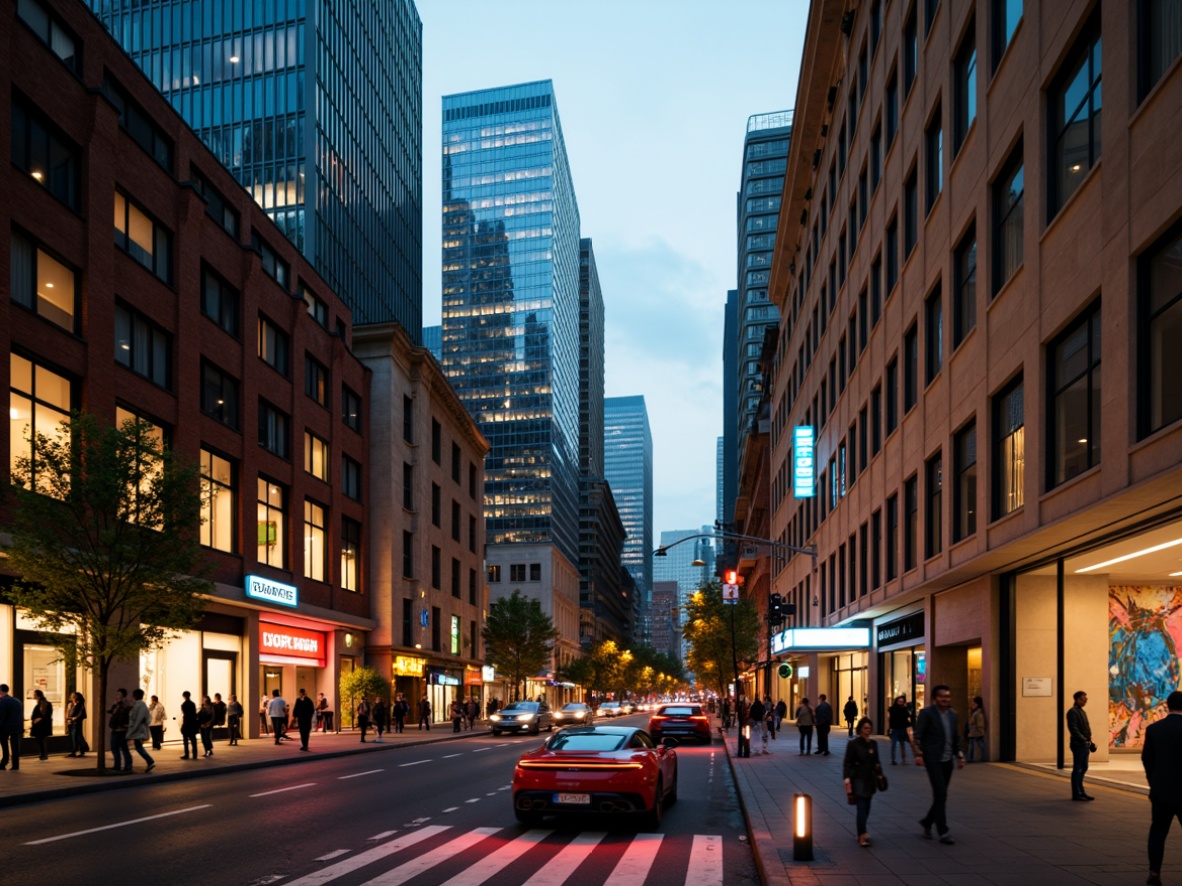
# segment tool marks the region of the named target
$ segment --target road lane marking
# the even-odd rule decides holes
[[[685,883],[689,886],[723,886],[723,845],[721,835],[694,835]]]
[[[642,886],[646,879],[662,844],[663,834],[657,833],[642,833],[634,836],[626,851],[607,880],[604,886]]]
[[[252,798],[256,798],[308,787],[315,786],[316,783],[306,783],[304,784],[296,785],[270,791],[248,795]]]
[[[199,806],[157,814],[123,822],[93,828],[29,842],[23,845],[40,845],[74,837],[103,831],[157,819],[169,817],[211,807],[213,804],[204,804]]]
[[[493,791],[495,792],[490,792],[486,793],[485,797],[490,797],[495,796],[497,792]]]
[[[323,862],[328,861],[343,855],[347,854],[352,850],[344,849],[339,849],[315,859],[313,860]]]
[[[579,834],[556,855],[549,860],[544,867],[531,877],[523,886],[561,886],[590,855],[599,842],[606,836],[606,832],[585,832]]]
[[[400,768],[403,768],[422,764],[432,762],[432,760],[420,760],[407,763],[400,764]]]
[[[338,777],[338,780],[345,780],[363,776],[383,772],[385,769],[377,769]]]
[[[506,786],[499,787],[497,790],[499,791],[503,791],[511,789],[511,785],[504,785]]]
[[[476,828],[466,833],[367,882],[362,886],[397,886],[430,869],[443,862],[454,858],[490,836],[499,832],[502,828],[492,827]]]
[[[448,759],[461,756],[463,755],[458,753],[456,754],[446,755],[441,759]]]
[[[396,839],[358,854],[345,860],[313,872],[298,880],[291,882],[286,886],[315,886],[332,881],[379,860],[416,844],[435,835],[448,830],[449,826],[431,826],[419,830],[410,832]]]
[[[474,803],[479,802],[481,798],[472,798],[474,799],[469,799],[464,802],[470,804]]]
[[[477,862],[447,882],[442,886],[479,886],[516,860],[551,834],[553,830],[531,830]]]
[[[443,813],[448,813],[456,811],[461,807],[450,807],[442,810]]]
[[[475,753],[485,751],[491,750],[492,748],[491,746],[487,747],[479,748],[471,750],[471,753]]]
[[[395,830],[389,830],[391,831],[386,831],[372,837],[368,838],[368,842],[380,841],[389,837],[398,832]]]

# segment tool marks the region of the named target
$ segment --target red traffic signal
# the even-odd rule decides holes
[[[738,582],[737,571],[732,569],[724,571],[724,583],[729,584],[737,584]]]

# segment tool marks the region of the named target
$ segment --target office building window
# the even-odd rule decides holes
[[[454,500],[451,503],[451,536],[454,541],[461,542],[461,524],[462,522],[460,504]]]
[[[1050,450],[1048,489],[1058,485],[1100,463],[1101,450],[1100,427],[1101,387],[1101,319],[1100,304],[1097,299],[1050,345],[1050,386],[1051,404],[1049,436]]]
[[[858,431],[858,474],[864,472],[867,466],[868,458],[868,409],[864,405],[859,412]]]
[[[1143,256],[1139,263],[1139,350],[1142,356],[1137,362],[1140,368],[1140,396],[1139,413],[1140,437],[1145,437],[1182,418],[1182,349],[1177,346],[1182,340],[1182,225],[1176,225]]]
[[[323,406],[328,406],[329,375],[326,367],[310,355],[305,354],[305,394]]]
[[[510,564],[510,581],[515,582],[524,582],[526,573],[526,564]]]
[[[431,649],[437,652],[442,651],[441,642],[441,612],[440,607],[432,606],[431,611],[430,623],[431,625]]]
[[[404,578],[414,578],[414,537],[412,532],[404,530],[402,534],[403,538],[403,561],[402,574]]]
[[[361,463],[347,455],[342,455],[341,488],[345,496],[356,501],[362,501],[362,468]]]
[[[238,381],[223,372],[212,364],[202,361],[202,368],[201,408],[204,413],[229,427],[237,429],[239,425],[239,411],[238,406],[239,390]]]
[[[342,386],[342,419],[345,425],[356,432],[361,433],[362,405],[361,396],[346,386]]]
[[[451,593],[454,599],[461,599],[461,565],[459,560],[455,558],[451,558]]]
[[[992,293],[995,297],[1023,262],[1023,223],[1024,171],[1021,142],[1019,143],[993,187],[993,222],[994,226],[993,247],[994,252]]]
[[[431,491],[431,504],[432,526],[441,527],[441,488],[436,484],[432,482]]]
[[[996,70],[1010,43],[1017,26],[1023,15],[1023,0],[991,0],[992,6],[991,37],[991,55],[992,71]]]
[[[903,413],[907,413],[917,404],[918,394],[918,332],[916,324],[912,324],[905,334],[904,338],[903,359],[904,363],[903,394],[904,398]]]
[[[414,469],[412,465],[408,463],[404,463],[403,468],[403,507],[407,510],[414,510]]]
[[[402,604],[402,646],[410,647],[414,645],[414,631],[413,604],[410,599],[403,599]]]
[[[1060,74],[1048,93],[1049,123],[1048,141],[1051,146],[1051,171],[1049,182],[1048,218],[1052,218],[1074,192],[1089,170],[1099,161],[1101,154],[1101,37],[1098,8],[1090,24],[1079,37]]]
[[[204,198],[206,206],[206,214],[236,240],[239,232],[240,216],[238,212],[193,164],[190,170],[190,178],[195,190]]]
[[[120,85],[113,80],[108,73],[104,78],[103,91],[117,110],[121,128],[162,167],[171,173],[173,166],[173,142],[156,124],[151,117],[132,100]]]
[[[491,564],[487,568],[488,579],[489,583],[501,583],[502,567],[498,564]]]
[[[994,519],[998,519],[1021,507],[1024,502],[1024,420],[1023,383],[1020,377],[994,397],[994,405],[993,511]]]
[[[261,237],[257,231],[252,231],[252,246],[259,253],[262,268],[264,272],[278,283],[286,292],[289,288],[290,270],[288,263],[281,259],[276,251]],[[307,300],[310,293],[305,292],[305,300]]]
[[[357,522],[346,517],[342,519],[342,528],[340,558],[340,579],[342,589],[355,592],[360,591],[361,533],[361,525]]]
[[[925,134],[925,212],[929,215],[942,190],[943,172],[943,150],[942,107],[937,105]]]
[[[453,442],[451,448],[451,473],[453,481],[457,484],[461,484],[461,472],[462,462],[460,446]]]
[[[904,235],[903,254],[906,259],[918,243],[918,198],[917,169],[913,166],[904,183]]]
[[[954,98],[953,115],[954,136],[953,151],[954,156],[958,153],[977,114],[977,93],[976,70],[977,57],[976,46],[975,20],[971,20],[967,26],[964,38],[953,62],[953,94]]]
[[[477,574],[475,569],[469,567],[468,576],[468,602],[473,605],[477,605]]]
[[[870,42],[870,53],[872,57],[876,51],[881,35],[883,24],[883,10],[884,0],[872,0],[870,10],[869,22]]]
[[[260,475],[257,479],[257,561],[261,564],[282,568],[286,566],[287,538],[286,533],[286,488]]]
[[[1144,99],[1174,62],[1182,53],[1182,10],[1176,0],[1140,0],[1138,22],[1139,44],[1137,55],[1139,62],[1139,98]]]
[[[450,653],[456,656],[460,654],[461,633],[460,626],[460,617],[453,614],[450,618],[450,628],[449,635]]]
[[[903,54],[904,85],[903,92],[905,96],[909,94],[917,75],[918,53],[918,32],[915,5],[913,5],[904,24],[904,33],[902,50]]]
[[[441,465],[442,439],[442,431],[440,423],[436,420],[432,418],[431,429],[431,437],[432,459],[437,465]]]
[[[13,301],[70,332],[76,330],[77,275],[75,271],[53,257],[30,239],[14,231],[11,236],[10,294]]]
[[[876,326],[881,316],[883,299],[882,270],[882,259],[880,254],[873,259],[870,272],[870,316],[869,325],[871,329]]]
[[[954,251],[954,301],[953,305],[954,341],[954,349],[960,345],[976,323],[976,282],[977,252],[975,234],[975,226],[971,226]]]
[[[941,289],[938,284],[935,289],[928,297],[925,303],[925,384],[931,384],[942,369],[943,350],[943,329],[942,296]]]
[[[881,450],[882,438],[882,422],[883,418],[882,407],[882,385],[874,387],[871,396],[870,423],[871,427],[871,458]]]
[[[475,501],[477,497],[477,472],[476,465],[470,462],[468,466],[468,493],[470,498]]]
[[[172,234],[124,195],[117,191],[114,197],[114,243],[139,263],[166,283],[171,283]]]
[[[202,447],[200,454],[201,495],[201,513],[200,542],[203,546],[230,553],[236,552],[236,498],[235,467],[232,462]]]
[[[876,191],[881,179],[882,163],[882,133],[881,124],[874,128],[870,138],[869,163],[870,182],[869,186],[871,194]],[[865,208],[863,208],[863,218],[865,215]]]
[[[925,558],[930,558],[942,552],[942,455],[938,453],[925,463],[925,489],[926,499],[925,522]]]
[[[898,577],[898,550],[899,546],[898,505],[898,497],[897,493],[890,496],[886,501],[886,535],[885,558],[885,577],[888,582]]]
[[[80,61],[79,42],[70,30],[39,0],[17,0],[17,15],[50,49],[69,68],[76,73],[81,69]]]
[[[431,587],[435,589],[441,589],[442,585],[441,570],[441,549],[437,546],[431,546]]]
[[[325,441],[309,431],[305,430],[304,435],[304,471],[325,482],[330,482],[329,474],[330,468],[330,445]]]
[[[325,508],[321,505],[306,499],[304,507],[304,577],[318,581],[326,581],[326,546],[327,538]]]
[[[289,373],[290,365],[289,352],[290,348],[289,337],[270,320],[260,315],[258,322],[258,354],[261,359],[286,377]]]
[[[468,549],[473,553],[477,553],[477,522],[476,517],[470,515],[468,519]]]
[[[415,442],[414,433],[413,399],[411,397],[404,395],[403,400],[403,438],[405,442],[412,444]]]
[[[904,572],[915,568],[918,564],[918,477],[914,475],[904,482]]]
[[[885,237],[885,291],[888,298],[894,289],[899,277],[899,249],[897,216],[892,216],[886,228]]]
[[[308,288],[306,284],[301,282],[301,287],[302,298],[305,303],[308,315],[321,326],[327,328],[328,324],[328,308],[326,303]],[[286,288],[287,275],[286,265],[276,262],[277,271],[276,278]],[[264,266],[268,262],[264,253]]]
[[[955,541],[959,541],[976,533],[977,481],[976,432],[975,422],[973,422],[954,435],[953,442],[954,466],[953,537]]]
[[[897,74],[892,69],[885,89],[883,114],[884,118],[886,146],[889,151],[898,130],[898,97]]]
[[[885,433],[887,437],[898,427],[898,400],[899,396],[898,377],[898,358],[894,358],[887,364],[886,373]]]
[[[287,415],[271,404],[261,398],[258,402],[258,442],[260,446],[278,456],[285,459],[289,457],[289,420]]]
[[[930,33],[935,17],[940,5],[940,0],[924,0],[925,12],[925,19],[924,24],[925,38]]]
[[[75,210],[80,209],[81,151],[69,140],[18,99],[12,102],[11,129],[11,162],[61,202]]]
[[[231,336],[238,337],[239,327],[239,309],[240,301],[239,292],[207,268],[202,268],[201,311]]]
[[[115,307],[115,358],[118,363],[165,389],[171,389],[171,336],[153,323],[146,316],[118,302]]]

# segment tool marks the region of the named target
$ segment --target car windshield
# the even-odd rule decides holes
[[[620,750],[627,738],[626,735],[609,733],[591,732],[572,732],[568,730],[559,733],[551,739],[547,746],[549,750],[558,751],[590,751],[599,752]]]
[[[538,707],[537,703],[529,702],[515,702],[508,705],[501,710],[504,712],[535,712]]]
[[[668,706],[661,709],[660,713],[666,716],[688,717],[700,714],[700,707],[694,706]]]
[[[573,704],[568,704],[563,707],[563,711],[582,711],[586,710],[586,705],[579,703],[571,703]]]

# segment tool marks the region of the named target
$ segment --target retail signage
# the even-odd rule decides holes
[[[869,629],[864,627],[836,628],[795,628],[782,631],[772,636],[772,652],[775,654],[791,650],[864,650],[869,648],[870,636]]]
[[[876,627],[876,645],[880,647],[923,638],[925,629],[924,612],[921,611]]]
[[[425,665],[425,659],[417,657],[399,655],[394,657],[393,671],[396,676],[405,676],[422,677]]]
[[[484,682],[481,670],[476,668],[470,668],[465,670],[464,683],[465,686],[480,686]]]
[[[1052,697],[1052,677],[1024,677],[1022,680],[1022,695],[1025,697]]]
[[[811,498],[815,496],[815,435],[813,426],[798,426],[793,429],[793,490],[795,498]]]
[[[461,680],[457,677],[434,670],[431,670],[428,675],[428,679],[431,684],[442,685],[456,686],[461,685]]]
[[[421,627],[425,628],[429,626],[429,614],[426,608],[422,608],[420,611],[420,623]]]
[[[245,579],[245,593],[249,597],[292,607],[298,606],[298,587],[255,575],[247,575]]]
[[[326,641],[324,633],[287,626],[268,623],[260,623],[260,655],[290,658],[323,660],[326,655]]]

